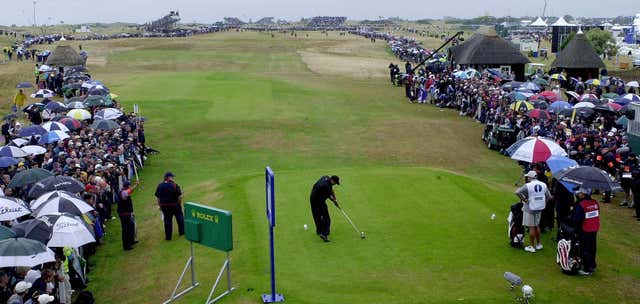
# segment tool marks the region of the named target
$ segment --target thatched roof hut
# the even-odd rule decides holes
[[[511,66],[512,71],[516,74],[517,79],[524,79],[524,65],[530,62],[519,50],[497,35],[496,31],[492,28],[480,28],[473,36],[463,43],[450,49],[451,60],[457,64],[471,66],[499,67],[504,66]]]
[[[71,46],[67,45],[61,45],[56,47],[52,53],[48,57],[46,64],[50,66],[64,67],[73,66],[81,66],[85,65],[85,59],[76,52]]]
[[[568,75],[572,77],[581,77],[585,80],[591,78],[597,78],[600,68],[605,68],[605,64],[599,56],[591,44],[586,38],[584,34],[580,31],[574,37],[557,56],[551,66],[553,68],[566,70]]]

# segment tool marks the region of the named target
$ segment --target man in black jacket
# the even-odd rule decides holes
[[[310,196],[311,209],[317,233],[324,242],[329,242],[328,236],[330,233],[330,222],[331,222],[326,203],[326,199],[330,199],[336,207],[340,208],[332,188],[334,184],[340,185],[340,180],[338,176],[335,175],[331,176],[323,176],[313,186]]]

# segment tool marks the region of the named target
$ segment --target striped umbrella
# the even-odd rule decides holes
[[[640,96],[639,96],[635,94],[629,93],[624,95],[620,98],[625,99],[630,101],[639,102],[640,102]]]
[[[31,98],[51,98],[54,96],[54,92],[50,90],[46,89],[42,89],[40,90],[39,90],[30,95]]]
[[[601,84],[600,80],[596,79],[590,79],[586,81],[585,84],[590,85],[596,86],[600,86]]]
[[[588,99],[596,99],[597,101],[598,97],[594,94],[589,93],[585,94],[584,94],[580,96],[579,100],[582,101]]]
[[[0,168],[6,168],[10,167],[19,163],[20,162],[16,159],[12,157],[2,156],[0,156]]]
[[[70,110],[67,114],[67,116],[73,118],[77,120],[87,120],[92,118],[91,113],[83,109],[72,109],[74,110]]]
[[[56,131],[51,131],[46,133],[42,136],[38,142],[41,146],[42,145],[48,144],[64,140],[70,138],[70,136],[64,132],[63,131],[55,130]]]
[[[546,111],[538,109],[535,109],[528,111],[526,114],[528,117],[543,120],[547,120],[551,118],[550,114]]]
[[[513,103],[508,107],[512,110],[520,112],[525,112],[529,110],[531,110],[535,107],[530,102],[522,101],[517,101]]]
[[[86,105],[81,101],[72,101],[74,102],[69,102],[66,106],[67,109],[85,109],[86,107]]]
[[[36,207],[31,207],[34,209],[33,214],[37,217],[45,215],[49,215],[59,213],[68,213],[76,215],[80,215],[94,210],[95,209],[85,202],[79,199],[61,196],[56,196],[58,197],[53,197]]]
[[[575,103],[574,108],[594,108],[595,106],[596,105],[590,102],[580,102],[576,104]]]
[[[58,122],[62,123],[65,126],[70,130],[76,130],[81,128],[82,127],[82,123],[75,119],[69,117],[65,117],[61,119]]]
[[[559,80],[564,80],[562,81],[566,80],[566,77],[561,74],[559,74],[555,73],[557,74],[552,74],[550,77],[550,79]]]
[[[47,149],[44,148],[44,147],[36,145],[26,145],[28,146],[23,146],[21,149],[26,152],[32,155],[40,155],[46,153]]]
[[[53,131],[57,130],[65,132],[69,132],[69,128],[68,128],[62,123],[54,121],[48,121],[50,122],[46,122],[41,126],[47,131]]]
[[[94,117],[95,119],[110,120],[114,120],[122,116],[123,114],[121,111],[115,108],[105,108],[95,113]]]
[[[29,140],[22,138],[16,138],[11,141],[12,144],[18,147],[21,147],[30,142],[29,141]]]
[[[27,127],[26,127],[21,130],[18,135],[21,137],[30,137],[36,135],[41,135],[46,133],[48,131],[39,125],[32,125]]]
[[[51,101],[45,105],[45,109],[46,109],[52,112],[62,112],[67,110],[66,105],[63,103],[56,101]]]
[[[564,149],[553,141],[553,140],[541,137],[528,137],[518,141],[509,147],[506,151],[512,159],[528,162],[530,163],[543,162],[553,155],[566,156],[567,154]]]
[[[31,209],[36,209],[44,203],[50,200],[58,198],[64,198],[71,201],[76,200],[83,201],[74,193],[62,190],[55,190],[44,193],[34,200],[30,204]]]
[[[29,154],[21,149],[17,147],[13,146],[4,146],[0,148],[0,156],[4,156],[18,158],[29,156]]]

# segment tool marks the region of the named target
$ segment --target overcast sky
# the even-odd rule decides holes
[[[118,21],[143,23],[160,17],[172,10],[179,10],[183,22],[197,22],[210,23],[221,20],[224,16],[236,16],[246,21],[250,19],[256,20],[264,16],[296,20],[305,17],[322,15],[337,16],[346,16],[350,19],[376,19],[380,16],[396,16],[409,19],[438,18],[443,16],[466,17],[476,17],[486,13],[496,16],[506,16],[541,15],[545,0],[404,0],[400,1],[388,0],[201,0],[99,0],[95,1],[67,0],[37,0],[36,9],[36,20],[38,24],[48,24],[61,22],[72,23],[114,22]],[[548,0],[547,15],[565,15],[593,17],[610,17],[640,13],[640,0]],[[15,24],[22,25],[33,23],[33,0],[0,0],[0,24],[7,25]]]

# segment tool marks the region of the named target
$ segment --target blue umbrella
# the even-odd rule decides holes
[[[549,168],[554,176],[558,172],[564,169],[569,167],[578,166],[578,163],[574,160],[564,156],[559,156],[553,155],[548,159],[547,159],[546,163]],[[565,181],[559,181],[563,186],[570,191],[573,191],[576,185]]]
[[[573,107],[571,104],[565,101],[556,101],[549,106],[549,111],[551,112],[558,113],[563,110],[572,109]]]
[[[623,98],[618,98],[616,99],[615,99],[614,103],[624,106],[631,102],[631,100]]]
[[[40,139],[38,143],[41,145],[49,144],[52,143],[64,140],[65,139],[69,138],[69,135],[61,131],[51,131],[44,134]]]
[[[46,104],[45,109],[46,109],[52,112],[59,112],[66,111],[66,106],[63,104],[59,102],[50,102]]]
[[[521,85],[520,88],[522,88],[533,91],[540,91],[540,87],[536,84],[532,82],[526,82]]]
[[[516,101],[523,100],[527,100],[527,97],[523,94],[515,92],[513,92],[508,95],[512,100]]]
[[[1,157],[0,158],[0,168],[5,168],[9,167],[18,163],[18,162],[15,158],[11,157],[3,156]]]
[[[36,135],[41,135],[48,132],[42,126],[38,125],[32,125],[22,129],[19,133],[20,138],[21,137],[30,137]]]

